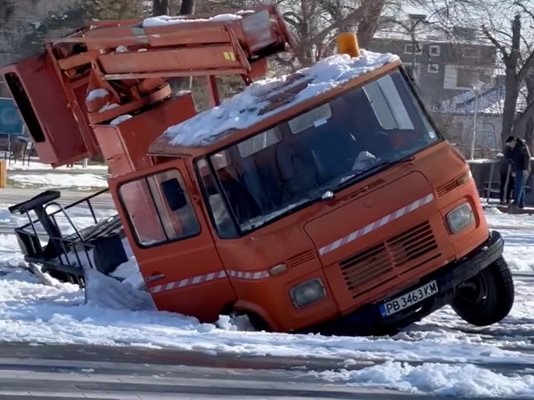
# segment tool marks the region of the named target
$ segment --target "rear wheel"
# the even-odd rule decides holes
[[[499,322],[508,315],[512,307],[514,300],[514,286],[511,272],[504,258],[500,257],[488,267],[462,285],[451,305],[457,314],[468,323],[478,326],[486,326]]]

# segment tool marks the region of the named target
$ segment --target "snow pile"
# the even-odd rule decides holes
[[[91,102],[100,98],[104,98],[110,95],[110,94],[106,89],[98,88],[100,89],[95,89],[89,92],[86,98],[87,103]]]
[[[517,214],[513,215],[504,213],[495,208],[490,208],[485,210],[486,218],[491,229],[499,231],[505,240],[504,255],[509,265],[513,271],[520,272],[534,272],[534,216]]]
[[[354,58],[344,54],[332,56],[322,60],[310,68],[303,69],[294,74],[279,78],[267,79],[256,82],[240,93],[218,106],[205,111],[177,125],[168,128],[164,134],[169,138],[172,145],[193,146],[199,146],[206,145],[216,140],[219,136],[232,129],[244,129],[290,107],[327,91],[331,90],[353,78],[372,71],[398,59],[396,55],[378,53],[362,50],[360,57]],[[292,89],[298,93],[288,103],[273,109],[267,109],[273,101],[283,93]]]
[[[235,14],[221,14],[213,17],[207,18],[191,18],[175,16],[169,16],[165,15],[161,16],[147,18],[143,21],[142,26],[144,28],[171,25],[184,24],[204,22],[230,22],[242,19],[242,13],[237,13]]]
[[[14,234],[8,235],[0,235],[0,277],[5,273],[13,270],[18,268],[23,265],[24,258],[20,250],[19,244],[17,238]]]
[[[505,86],[500,84],[482,91],[477,95],[476,108],[478,114],[488,114],[501,115],[504,109],[505,93]],[[444,111],[461,114],[473,114],[475,110],[475,93],[472,89],[454,97],[450,100],[444,101],[441,105],[442,111]],[[527,105],[527,103],[524,96],[520,96],[516,106],[516,110],[518,113],[523,112]]]
[[[441,396],[464,397],[481,397],[534,396],[534,375],[510,377],[473,365],[451,365],[430,363],[417,366],[412,366],[404,363],[394,362],[385,362],[387,363],[353,371],[342,370],[337,372],[331,371],[310,374],[333,383],[343,383],[351,385],[386,388],[415,393],[430,393]]]
[[[123,45],[121,45],[119,46],[115,49],[116,54],[117,53],[125,53],[129,51],[127,46]]]
[[[0,223],[6,223],[10,222],[11,218],[11,213],[6,209],[0,209]]]
[[[150,295],[147,291],[135,288],[127,282],[121,282],[114,278],[105,275],[95,270],[89,268],[84,270],[85,282],[85,296],[86,304],[99,307],[113,309],[119,309],[135,311],[143,311],[147,310],[152,311],[156,310],[155,306]]]
[[[107,187],[107,181],[105,175],[87,174],[79,173],[75,174],[61,173],[45,173],[43,174],[17,174],[9,175],[8,179],[19,186],[28,187],[45,187],[49,189],[56,188],[103,188]]]

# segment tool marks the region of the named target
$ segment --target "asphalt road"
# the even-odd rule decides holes
[[[127,348],[110,348],[94,346],[57,346],[22,344],[0,344],[0,399],[54,399],[77,398],[106,399],[290,399],[397,399],[426,398],[439,399],[439,396],[424,396],[379,389],[369,389],[329,384],[314,377],[306,372],[343,368],[338,361],[319,359],[314,360],[277,357],[246,357],[233,355]],[[369,363],[363,362],[350,368],[363,368]]]

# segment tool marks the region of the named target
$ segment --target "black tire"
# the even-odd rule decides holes
[[[451,304],[456,313],[464,320],[469,323],[476,326],[487,326],[498,322],[505,318],[509,313],[513,305],[514,299],[514,286],[511,272],[504,258],[502,256],[489,266],[464,284],[458,291],[455,298]]]

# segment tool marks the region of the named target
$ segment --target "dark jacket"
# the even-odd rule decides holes
[[[503,157],[500,162],[500,169],[501,175],[506,175],[508,172],[508,168],[511,163],[512,165],[512,154],[513,150],[506,146],[503,152]]]
[[[516,145],[511,154],[511,158],[515,170],[525,170],[530,171],[530,152],[528,148],[525,143],[521,139],[517,139]]]

